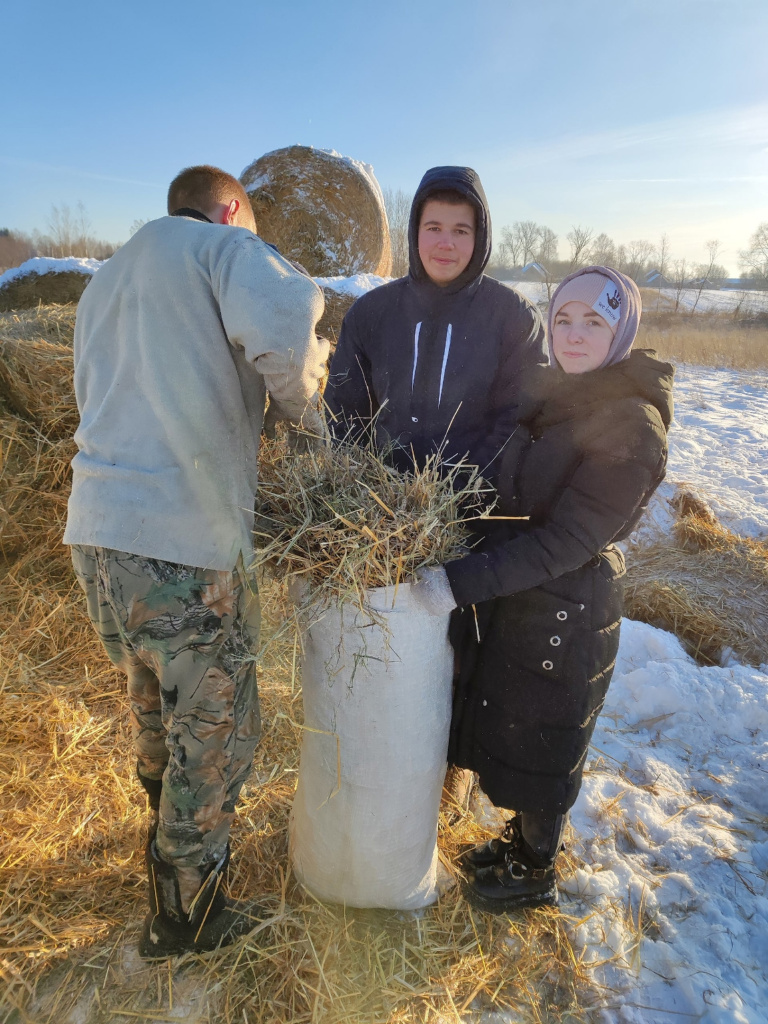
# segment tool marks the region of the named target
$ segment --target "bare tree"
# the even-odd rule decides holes
[[[57,257],[81,255],[89,256],[88,245],[90,226],[90,222],[82,202],[79,202],[74,212],[66,203],[59,207],[53,204],[48,220],[49,237],[52,239],[54,251],[50,254]]]
[[[671,255],[671,249],[668,235],[663,233],[655,250],[657,269],[662,277],[666,276],[668,272]],[[662,287],[660,282],[659,289]]]
[[[149,219],[135,219],[131,224],[129,228],[129,235],[131,236],[136,233],[139,229],[149,222]]]
[[[552,264],[557,260],[558,241],[558,237],[552,229],[541,225],[538,244],[535,256],[536,261],[551,269]]]
[[[608,266],[614,267],[617,261],[616,252],[616,246],[612,239],[605,233],[601,233],[595,237],[591,247],[591,260],[595,265]]]
[[[683,293],[689,284],[690,269],[685,258],[676,260],[672,265],[671,274],[671,279],[675,301],[674,312],[677,313],[679,309]]]
[[[593,229],[575,225],[572,229],[566,236],[571,248],[570,269],[574,270],[581,266],[587,265],[590,261],[590,251],[589,247],[593,236]]]
[[[768,222],[761,223],[750,239],[749,248],[739,253],[741,269],[747,272],[747,276],[754,280],[757,285],[764,288],[768,287]]]
[[[408,273],[409,263],[408,230],[412,201],[412,197],[401,189],[395,190],[387,188],[383,190],[384,199],[390,235],[392,255],[392,277],[402,277]]]
[[[630,241],[626,249],[626,267],[624,271],[630,277],[637,282],[646,266],[649,259],[655,251],[655,246],[651,242],[641,239],[640,240]]]
[[[65,203],[60,207],[53,205],[48,220],[49,235],[35,231],[33,235],[34,246],[40,255],[61,258],[69,256],[105,259],[112,255],[119,246],[119,243],[111,243],[94,237],[90,232],[90,222],[84,206],[81,201],[74,211]]]
[[[498,247],[499,253],[499,258],[501,265],[511,268],[518,267],[521,263],[521,256],[522,250],[521,241],[517,232],[512,228],[508,226],[504,226],[501,230],[501,241]]]
[[[721,242],[715,238],[704,243],[708,256],[708,261],[697,266],[696,271],[698,282],[698,290],[691,312],[692,316],[695,312],[703,291],[707,287],[719,288],[725,275],[724,269],[716,262],[721,250]]]
[[[537,247],[540,238],[541,230],[539,225],[532,221],[526,221],[522,222],[516,222],[513,226],[513,230],[517,235],[519,239],[521,250],[521,262],[524,267],[535,259]]]
[[[6,228],[0,230],[0,274],[11,268],[18,266],[34,255],[34,249],[31,239],[25,235],[13,232]]]

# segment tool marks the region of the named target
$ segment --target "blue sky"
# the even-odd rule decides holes
[[[574,224],[588,225],[623,242],[669,234],[673,255],[703,260],[707,239],[720,238],[725,266],[736,273],[738,252],[761,221],[768,220],[768,2],[764,0],[442,0],[390,0],[386,3],[235,0],[220,5],[172,0],[67,4],[42,1],[2,5],[3,60],[0,64],[0,227],[45,230],[52,205],[84,203],[95,235],[123,241],[133,220],[163,215],[166,186],[179,169],[193,163],[212,162],[238,175],[255,157],[296,142],[333,150],[373,165],[381,186],[413,191],[426,167],[444,163],[470,164],[480,173],[490,200],[494,227],[529,218],[555,229],[565,256],[565,235]]]

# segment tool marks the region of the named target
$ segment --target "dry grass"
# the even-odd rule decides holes
[[[52,437],[23,417],[7,414],[2,418],[4,528],[18,539],[3,551],[0,620],[0,850],[0,1020],[16,1023],[188,1020],[230,1024],[260,1021],[309,1024],[478,1020],[484,1010],[506,1010],[513,1021],[585,1021],[585,1006],[597,999],[586,968],[569,945],[569,919],[551,908],[503,919],[473,914],[455,889],[420,915],[344,911],[317,903],[290,879],[287,852],[288,817],[296,781],[302,717],[295,640],[279,633],[277,589],[267,581],[263,594],[266,615],[260,665],[264,734],[233,831],[235,894],[262,893],[266,919],[258,932],[226,952],[169,963],[144,964],[134,951],[145,903],[142,851],[147,821],[143,792],[135,781],[123,682],[110,665],[88,622],[61,537],[68,486],[69,440]],[[440,826],[441,855],[452,862],[463,844],[484,839],[489,834],[454,804],[445,803]],[[53,360],[64,374],[65,361]]]
[[[168,966],[140,964],[133,952],[144,904],[144,878],[141,857],[145,819],[142,792],[132,778],[131,746],[121,681],[109,664],[86,623],[64,551],[40,549],[7,568],[4,584],[2,653],[0,774],[2,790],[3,859],[0,868],[3,993],[0,1008],[13,1021],[66,1021],[86,1005],[89,1021],[124,1019],[165,1020],[183,1010],[182,1018],[215,1021],[352,1022],[456,1019],[456,1010],[513,1009],[525,1020],[581,1020],[588,978],[569,945],[566,919],[552,910],[507,919],[473,915],[455,890],[420,916],[344,911],[316,903],[287,878],[287,822],[298,766],[300,694],[292,645],[266,644],[261,680],[265,732],[232,835],[236,853],[235,892],[264,894],[265,924],[259,933],[230,950]],[[441,819],[441,854],[452,861],[462,844],[485,836],[472,821],[446,812]]]
[[[763,369],[768,367],[768,323],[765,314],[750,323],[727,312],[718,313],[714,312],[690,314],[681,312],[675,313],[656,308],[657,293],[644,294],[643,299],[644,311],[639,330],[637,346],[654,348],[661,357],[674,362],[742,369]]]
[[[134,776],[123,681],[110,665],[87,621],[65,548],[59,543],[65,514],[71,440],[54,438],[22,416],[5,414],[0,421],[0,499],[4,512],[2,561],[0,565],[0,838],[0,1020],[9,1024],[97,1024],[130,1020],[303,1024],[411,1024],[481,1021],[487,1012],[504,1011],[511,1022],[581,1023],[604,997],[592,981],[596,964],[587,965],[570,944],[581,924],[553,908],[498,918],[472,912],[455,888],[420,915],[350,911],[319,904],[290,878],[287,851],[288,817],[298,769],[302,714],[296,638],[281,630],[279,589],[267,580],[262,590],[265,615],[260,684],[265,732],[233,828],[234,895],[261,893],[266,916],[259,931],[225,952],[168,963],[143,964],[134,953],[145,902],[142,851],[147,820],[144,796]],[[736,607],[714,581],[728,579],[739,601],[765,592],[766,551],[713,525],[703,509],[681,505],[681,526],[673,555],[666,549],[645,579],[656,588],[645,601],[646,617],[662,613],[660,592],[671,589],[670,572],[698,567],[681,581],[688,590],[668,604],[669,627],[684,636],[697,615],[691,645],[738,648],[738,631],[755,611],[755,599]],[[455,804],[445,803],[440,822],[440,856],[453,863],[464,843],[481,841],[489,834]],[[43,312],[38,332],[32,318],[14,321],[20,337],[29,341],[54,328],[60,314]],[[566,879],[580,866],[573,852],[564,854],[560,870]],[[616,956],[617,967],[637,967],[637,949]],[[623,907],[593,910],[609,927]],[[744,643],[763,642],[768,630],[747,630]],[[636,909],[637,943],[651,926]],[[731,633],[715,634],[724,618]],[[390,514],[373,501],[385,521]]]
[[[674,633],[681,639],[696,658],[706,663],[718,663],[724,649],[730,649],[744,662],[757,666],[768,662],[768,543],[738,536],[720,525],[708,509],[683,491],[676,500],[679,517],[672,537],[647,548],[633,551],[628,561],[626,597],[626,614]]]
[[[34,309],[15,310],[11,312],[0,313],[0,340],[46,340],[72,346],[76,312],[76,305],[72,303],[60,305],[51,304],[43,305],[38,304]]]
[[[303,583],[308,598],[338,604],[350,600],[363,607],[365,590],[414,581],[417,569],[455,559],[469,534],[464,522],[487,513],[491,490],[473,470],[470,474],[462,464],[449,471],[431,459],[424,468],[404,475],[389,467],[372,447],[345,444],[302,454],[294,454],[278,441],[264,444],[260,458],[260,474],[255,533],[261,546],[255,565],[273,565],[282,578]],[[464,473],[469,479],[458,483]]]

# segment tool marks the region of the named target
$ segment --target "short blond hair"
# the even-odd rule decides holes
[[[250,209],[250,202],[243,186],[236,178],[219,168],[209,165],[198,165],[183,169],[170,184],[167,200],[168,213],[172,214],[178,210],[188,208],[204,213],[211,210],[218,203],[228,204],[234,199],[239,200],[242,209]]]

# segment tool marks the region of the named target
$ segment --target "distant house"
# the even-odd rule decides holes
[[[516,275],[518,280],[532,280],[543,281],[548,278],[548,271],[539,263],[534,261],[527,264],[518,270]]]
[[[641,287],[653,287],[658,288],[671,286],[671,281],[657,269],[654,269],[647,272],[641,282]]]

